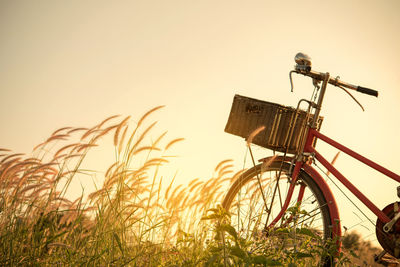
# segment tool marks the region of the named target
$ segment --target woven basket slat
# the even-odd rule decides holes
[[[254,144],[280,152],[287,152],[291,154],[297,153],[300,149],[306,135],[306,120],[310,120],[313,116],[302,110],[296,111],[296,109],[282,105],[238,95],[235,95],[228,121],[225,128],[225,132],[239,136],[247,139],[252,132],[263,125],[266,128],[256,136],[252,141]],[[320,128],[323,117],[319,117],[318,122],[318,129]],[[292,126],[294,129],[292,135],[290,136]]]

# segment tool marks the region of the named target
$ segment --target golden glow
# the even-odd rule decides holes
[[[45,140],[55,129],[66,126],[89,126],[114,114],[122,114],[137,119],[151,108],[164,104],[166,108],[153,115],[161,132],[167,130],[169,138],[186,138],[172,149],[181,156],[172,160],[171,178],[178,169],[177,180],[181,183],[197,178],[208,179],[218,161],[233,158],[238,169],[242,167],[246,148],[244,141],[223,132],[234,93],[240,94],[295,107],[299,98],[309,97],[312,88],[311,81],[301,77],[295,77],[294,94],[290,93],[288,74],[294,64],[293,56],[301,50],[313,58],[313,68],[339,76],[345,81],[379,90],[379,98],[356,95],[367,110],[363,113],[352,100],[336,88],[329,87],[322,113],[325,117],[322,132],[399,174],[400,127],[398,116],[400,112],[400,79],[398,73],[400,55],[398,30],[400,26],[400,1],[387,1],[239,1],[58,1],[0,1],[0,120],[2,127],[0,134],[1,146],[19,152],[29,152],[31,148]],[[374,172],[358,168],[342,154],[335,166],[344,170],[346,175],[382,208],[397,199],[394,183]],[[360,222],[349,203],[338,193],[338,200],[343,222],[348,228]],[[331,151],[320,142],[319,146],[330,160],[337,151]],[[259,154],[265,156],[265,150],[257,150]]]

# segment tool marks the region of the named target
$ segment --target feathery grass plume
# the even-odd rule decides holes
[[[37,198],[39,198],[41,193],[47,193],[45,192],[49,190],[53,188],[52,187],[51,185],[41,185],[41,187],[34,190],[29,197],[30,200]]]
[[[28,165],[29,166],[40,164],[35,161],[24,161],[17,160],[10,162],[4,166],[0,166],[2,167],[6,167],[3,169],[4,168],[0,168],[2,173],[1,173],[0,177],[4,175],[8,175],[11,174],[16,175],[23,170],[24,172]]]
[[[118,145],[118,154],[121,154],[122,149],[124,142],[126,134],[128,129],[128,125],[127,125],[123,127],[125,128],[124,129]]]
[[[193,190],[196,190],[194,189],[205,182],[202,181],[200,181],[191,185],[189,190],[190,194]]]
[[[232,159],[226,159],[228,160],[224,160],[219,163],[215,168],[214,171],[217,172],[218,172],[219,168],[223,166],[224,164],[229,163],[233,161]]]
[[[80,139],[81,141],[85,139],[89,136],[97,131],[99,131],[98,126],[98,125],[95,126],[87,130],[86,131],[81,137]]]
[[[34,152],[38,150],[38,149],[42,147],[46,144],[48,143],[44,142],[42,143],[41,143],[35,146],[32,150],[32,152]]]
[[[250,145],[253,141],[253,140],[255,137],[256,136],[262,131],[265,129],[265,126],[261,126],[259,127],[252,132],[249,136],[246,141],[247,142],[247,146],[251,146]]]
[[[100,133],[91,140],[91,143],[96,143],[96,141],[105,135],[107,135],[111,130],[115,129],[120,125],[116,124],[118,125],[113,125],[106,128],[107,129],[101,130],[99,128]]]
[[[158,106],[150,110],[144,114],[138,122],[137,125],[138,128],[142,123],[149,115],[158,110],[166,106],[162,105],[160,106]]]
[[[141,152],[144,151],[161,151],[161,149],[153,146],[146,146],[139,148],[132,152],[132,155],[136,155]]]
[[[54,136],[58,134],[63,131],[72,129],[72,127],[63,127],[55,131],[50,135],[53,136]],[[68,133],[67,134],[68,136]]]
[[[88,143],[90,144],[82,144],[75,147],[71,152],[75,151],[79,153],[86,149],[93,147],[95,147],[99,145],[92,143]]]
[[[231,170],[227,170],[225,171],[224,171],[218,174],[219,177],[224,177],[228,174],[230,174],[234,172]]]
[[[227,165],[226,165],[222,167],[218,170],[218,176],[223,176],[223,173],[227,171],[231,172],[233,171],[228,169],[230,169],[234,167],[234,165],[233,164],[229,164]]]
[[[23,194],[30,190],[35,189],[42,186],[42,184],[33,184],[26,186],[20,190],[19,190],[18,186],[15,190],[14,195],[18,193],[21,194]]]
[[[129,153],[132,149],[129,150],[130,147],[133,140],[134,136],[136,136],[136,133],[145,119],[152,113],[164,107],[165,106],[158,106],[145,113],[139,120],[128,141],[126,146],[128,150],[128,154],[127,157],[130,158]],[[153,125],[149,127],[153,127],[155,125]],[[148,130],[145,130],[145,132],[148,132]]]
[[[56,157],[53,157],[53,161],[55,162],[62,163],[63,159],[69,154],[59,154],[61,155],[57,155]]]
[[[89,194],[88,197],[89,200],[94,200],[94,199],[102,196],[107,194],[108,191],[107,188],[102,188],[98,190]]]
[[[188,186],[190,189],[193,185],[194,184],[199,181],[199,178],[194,178],[196,179],[192,179],[189,183]]]
[[[116,162],[112,164],[107,170],[105,174],[105,177],[107,177],[112,173],[110,172],[114,172],[115,167],[117,170],[121,168],[122,166],[123,165],[118,162]]]
[[[25,154],[23,153],[14,153],[16,154],[12,154],[4,158],[0,161],[0,164],[5,164],[8,162],[6,161],[12,158],[18,157],[20,158],[16,160],[22,159],[18,156],[22,156]]]
[[[81,145],[81,143],[75,143],[71,144],[64,146],[58,150],[57,151],[54,155],[54,158],[56,158],[63,152],[68,149],[73,148],[74,148]],[[74,150],[69,151],[71,152]]]
[[[139,169],[135,170],[130,170],[127,174],[125,178],[126,185],[132,183],[133,184],[141,179],[142,176],[146,174],[150,167],[151,166],[142,165]]]
[[[165,197],[167,201],[167,206],[168,208],[168,203],[173,201],[174,200],[174,196],[177,191],[184,185],[181,184],[177,186],[172,192],[170,196],[168,196],[168,190],[166,193]]]
[[[274,162],[278,155],[276,155],[278,154],[274,155],[266,160],[263,161],[262,165],[262,169],[264,170],[266,169]]]
[[[85,155],[81,153],[82,154],[78,153],[75,153],[77,154],[73,154],[65,156],[64,159],[67,160],[75,158],[80,158]]]
[[[47,144],[55,140],[68,140],[66,139],[70,136],[67,134],[58,134],[60,135],[55,135],[48,138],[45,142],[45,144]]]
[[[29,171],[32,173],[48,172],[55,175],[58,174],[59,171],[54,167],[58,165],[54,162],[50,162],[48,163],[42,163],[41,165],[37,166],[36,166]]]
[[[69,207],[68,210],[73,210],[81,206],[83,198],[83,196],[81,196],[77,198],[72,202],[71,202]]]
[[[122,170],[124,171],[113,173],[115,174],[110,177],[107,177],[103,185],[103,188],[109,189],[117,183],[121,178],[122,177],[129,171],[127,170]]]
[[[168,163],[169,161],[164,158],[155,158],[151,159],[145,162],[144,166],[159,166],[163,164],[164,163]]]
[[[74,175],[78,173],[79,171],[80,170],[75,170],[76,169],[72,170],[69,170],[62,172],[57,175],[60,177],[65,177],[69,175]]]
[[[179,138],[175,139],[171,141],[166,145],[164,150],[168,150],[171,146],[178,142],[185,140],[184,138]]]
[[[24,159],[24,161],[28,162],[32,162],[41,163],[42,161],[42,160],[37,158],[31,157],[29,158]]]
[[[94,127],[98,127],[96,128],[99,129],[109,121],[120,116],[121,115],[115,115],[111,116],[102,121],[101,123]]]
[[[127,116],[124,120],[120,122],[115,132],[114,137],[114,146],[117,146],[118,144],[118,142],[119,134],[122,128],[127,122],[131,117],[132,116]]]
[[[192,197],[189,192],[187,195],[186,193],[186,196],[182,202],[182,207],[185,207],[186,208],[187,203],[188,205],[189,199]]]
[[[155,125],[158,122],[156,121],[146,128],[140,136],[132,146],[132,147],[129,152],[128,157],[129,158],[131,158],[133,153],[139,145],[140,145],[144,138],[148,133]]]
[[[152,146],[157,146],[160,141],[164,138],[167,133],[167,131],[166,131],[158,137],[152,144]]]
[[[86,131],[89,129],[84,127],[80,127],[78,128],[73,128],[66,133],[69,135],[76,132],[81,131]]]
[[[176,188],[173,192],[168,200],[169,202],[170,200],[171,206],[167,201],[167,206],[170,210],[173,206],[175,210],[176,209],[182,208],[184,208],[180,206],[181,201],[185,198],[182,197],[186,194],[186,188],[182,188],[179,192],[177,189],[179,188]],[[175,195],[176,192],[176,197]]]
[[[168,199],[169,192],[171,189],[176,177],[177,173],[175,173],[175,174],[169,185],[166,190],[164,198],[167,199]]]
[[[4,148],[0,148],[0,152],[4,152],[2,151],[7,152],[11,152],[11,150],[9,149]]]

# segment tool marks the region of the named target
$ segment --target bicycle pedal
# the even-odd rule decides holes
[[[383,251],[379,253],[380,254],[374,256],[374,261],[378,263],[380,263],[382,259],[382,257],[387,253],[384,249]]]

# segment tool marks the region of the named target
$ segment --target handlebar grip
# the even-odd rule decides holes
[[[359,86],[357,87],[357,91],[365,94],[371,95],[377,97],[378,97],[378,91],[371,89]]]

